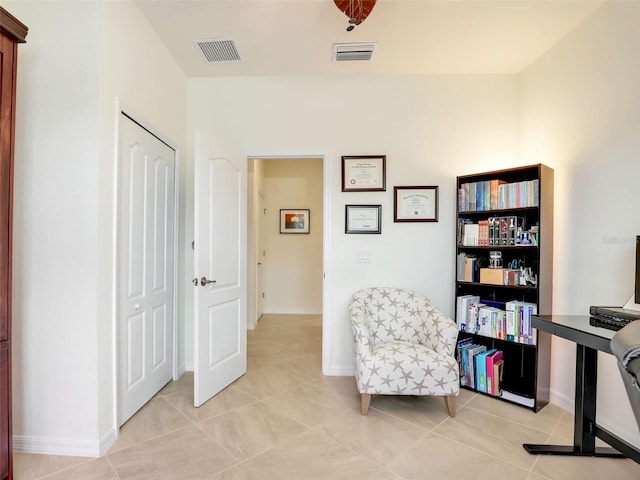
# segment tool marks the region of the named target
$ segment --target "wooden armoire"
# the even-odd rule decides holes
[[[12,246],[12,213],[13,169],[17,55],[17,44],[24,43],[28,28],[0,6],[0,479],[13,479],[11,400],[11,286]]]

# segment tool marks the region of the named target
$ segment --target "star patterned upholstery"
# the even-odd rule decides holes
[[[367,414],[372,395],[430,395],[443,396],[449,415],[455,417],[455,399],[459,391],[459,370],[455,355],[455,348],[458,330],[454,321],[440,312],[424,295],[405,289],[386,287],[361,289],[352,296],[349,307],[355,351],[356,384],[362,400],[362,415]]]

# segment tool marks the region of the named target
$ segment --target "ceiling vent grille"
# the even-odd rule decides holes
[[[333,60],[338,61],[367,61],[371,60],[374,53],[375,47],[375,43],[352,43],[348,44],[333,44]]]
[[[224,63],[239,62],[241,59],[233,39],[229,38],[217,38],[213,39],[206,39],[193,41],[200,52],[208,63]]]

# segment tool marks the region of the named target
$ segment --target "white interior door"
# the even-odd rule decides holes
[[[125,115],[121,113],[119,146],[118,273],[118,318],[117,322],[118,342],[118,420],[120,426],[172,379],[173,367],[174,297],[175,162],[175,151]]]
[[[259,216],[257,238],[257,248],[256,257],[257,261],[256,270],[256,322],[263,315],[264,309],[265,293],[264,274],[266,255],[266,204],[264,196],[259,191],[258,195],[259,209],[258,214]]]
[[[194,347],[194,405],[198,407],[246,372],[246,295],[247,161],[246,157],[205,134],[197,131],[195,145],[194,231],[195,242],[194,251],[195,296]]]

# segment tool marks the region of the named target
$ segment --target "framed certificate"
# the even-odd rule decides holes
[[[342,192],[363,191],[386,191],[386,155],[375,155],[373,156],[342,156]]]
[[[381,234],[381,205],[346,205],[345,218],[345,233],[350,234]]]
[[[438,186],[396,186],[394,189],[394,222],[438,222]]]

